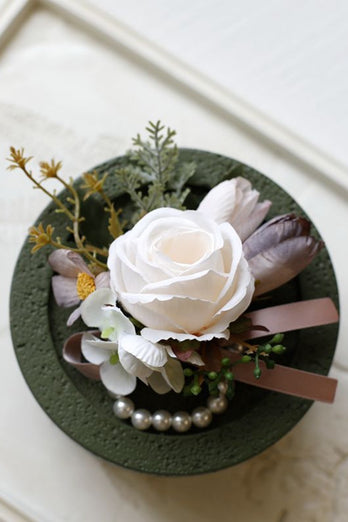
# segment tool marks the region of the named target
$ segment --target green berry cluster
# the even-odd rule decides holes
[[[186,384],[183,391],[184,395],[188,396],[192,395],[196,396],[200,394],[205,384],[208,388],[209,394],[216,397],[219,393],[219,389],[218,387],[219,383],[224,382],[227,384],[226,396],[230,399],[234,396],[234,376],[231,370],[232,366],[232,363],[228,357],[224,357],[221,361],[221,367],[219,371],[207,371],[199,369],[200,368],[195,369],[188,367],[184,369],[184,375],[186,379]]]
[[[183,392],[184,396],[196,396],[200,394],[204,386],[208,386],[209,395],[216,396],[220,393],[219,384],[224,383],[227,398],[231,399],[234,395],[235,384],[233,370],[233,366],[237,364],[253,362],[255,366],[253,372],[256,379],[259,379],[262,373],[260,366],[261,359],[269,370],[275,367],[275,362],[272,358],[273,355],[278,355],[283,354],[286,349],[282,344],[284,334],[278,333],[264,344],[252,345],[243,342],[244,351],[237,362],[232,362],[229,357],[222,357],[219,371],[208,371],[204,369],[189,366],[184,369],[185,383]]]
[[[239,362],[243,363],[247,363],[252,361],[256,364],[253,372],[256,379],[259,379],[262,373],[262,371],[259,365],[259,361],[262,360],[265,362],[267,369],[273,369],[275,365],[275,361],[270,357],[274,354],[279,356],[285,352],[286,348],[282,343],[284,337],[284,334],[278,333],[271,338],[267,343],[255,346],[255,351],[249,354],[243,354]]]

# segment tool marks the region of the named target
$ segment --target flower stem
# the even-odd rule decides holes
[[[50,192],[39,182],[32,176],[31,172],[27,170],[25,166],[19,168],[21,168],[21,169],[34,185],[37,189],[38,188],[43,191],[46,195],[50,197],[60,209],[63,212],[68,216],[70,220],[74,220],[74,216],[64,204],[59,199],[56,195]]]
[[[56,177],[62,184],[71,194],[73,198],[74,210],[74,214],[71,214],[72,217],[70,218],[73,224],[73,230],[74,240],[77,247],[84,255],[88,260],[102,268],[107,268],[107,265],[96,258],[97,253],[100,253],[100,249],[91,245],[88,246],[88,248],[84,245],[83,240],[80,236],[79,225],[82,219],[80,216],[80,199],[76,190],[72,184],[67,183],[64,179],[57,175]]]

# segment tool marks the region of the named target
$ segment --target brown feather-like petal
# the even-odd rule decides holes
[[[243,244],[243,252],[248,261],[260,253],[273,247],[287,239],[292,237],[307,236],[310,230],[310,222],[304,218],[295,216],[294,214],[285,214],[287,215],[278,216],[267,222],[253,233]]]
[[[323,246],[323,243],[310,236],[298,236],[286,240],[273,247],[258,254],[249,261],[249,266],[254,277],[257,282],[254,296],[260,295],[276,288],[289,281],[304,269],[308,265]]]

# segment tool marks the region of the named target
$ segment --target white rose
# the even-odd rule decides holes
[[[181,341],[190,339],[207,340],[214,338],[228,338],[228,325],[242,314],[250,303],[254,290],[254,281],[243,254],[241,240],[232,226],[227,223],[218,224],[212,219],[197,211],[182,211],[170,208],[160,208],[149,213],[144,217],[128,232],[116,239],[111,245],[109,251],[108,265],[110,272],[111,285],[124,309],[146,326],[141,333],[147,339],[153,342],[171,338]]]
[[[260,193],[254,189],[249,181],[241,177],[237,177],[230,180],[223,181],[208,192],[201,202],[197,210],[207,215],[218,223],[228,222],[233,226],[243,241],[248,238],[263,221],[271,205],[271,201],[258,202]]]

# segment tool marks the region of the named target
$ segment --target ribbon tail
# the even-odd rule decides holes
[[[324,325],[332,324],[338,321],[338,313],[333,301],[329,298],[320,298],[281,305],[267,308],[244,314],[251,320],[253,324],[260,324],[267,328],[267,331],[257,330],[250,330],[243,335],[244,339],[248,339],[259,338],[277,333]]]
[[[251,385],[270,390],[311,400],[329,403],[333,403],[335,396],[337,385],[337,380],[318,374],[280,365],[275,365],[274,369],[267,369],[265,364],[260,361],[260,366],[262,373],[258,380],[253,374],[254,365],[251,363],[238,364],[232,369],[236,380]]]
[[[89,378],[93,380],[100,380],[100,375],[99,366],[88,362],[82,362],[81,343],[83,332],[79,332],[70,336],[65,342],[63,348],[63,356],[64,360],[77,369],[80,373]]]

